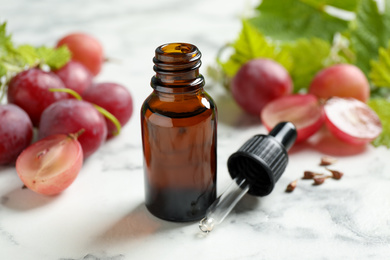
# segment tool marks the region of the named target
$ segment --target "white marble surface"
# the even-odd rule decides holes
[[[203,53],[203,74],[208,65],[212,64],[219,47],[235,38],[240,28],[239,18],[255,1],[200,0],[196,1],[119,0],[109,1],[75,0],[65,1],[37,0],[0,0],[0,20],[6,20],[16,42],[53,45],[58,38],[69,32],[82,31],[95,35],[103,43],[107,56],[120,61],[106,65],[96,81],[114,81],[126,85],[132,93],[135,101],[133,117],[120,136],[107,143],[95,154],[88,159],[74,184],[61,195],[53,197],[43,197],[23,188],[13,167],[0,167],[0,259],[65,260],[181,259],[390,259],[390,151],[384,148],[368,148],[359,154],[340,157],[335,167],[346,174],[341,181],[329,180],[322,186],[312,186],[310,182],[299,181],[297,189],[291,195],[284,192],[286,184],[301,176],[304,170],[321,170],[317,165],[322,153],[308,145],[295,148],[291,153],[290,164],[271,195],[263,198],[245,197],[221,225],[208,236],[201,236],[196,223],[180,224],[162,221],[150,215],[144,205],[143,175],[139,111],[142,102],[151,91],[149,81],[153,73],[151,60],[158,45],[169,42],[182,41],[196,44]],[[218,159],[218,194],[231,182],[225,167],[228,156],[253,134],[266,132],[257,119],[245,116],[222,90],[208,81],[207,87],[219,106]]]

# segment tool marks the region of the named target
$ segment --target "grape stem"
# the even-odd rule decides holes
[[[92,105],[104,116],[108,119],[116,126],[117,130],[117,131],[113,133],[114,136],[119,135],[121,130],[121,125],[117,118],[115,116],[105,109],[95,104]]]
[[[119,121],[115,116],[105,109],[95,104],[92,104],[101,114],[109,120],[116,126],[117,130],[117,131],[113,133],[114,136],[119,135],[121,130],[121,125]],[[63,92],[67,93],[71,95],[78,100],[82,100],[82,97],[75,91],[71,89],[65,88],[50,88],[52,89],[48,89],[52,92]]]
[[[71,89],[65,88],[50,88],[49,90],[52,92],[64,92],[69,94],[73,96],[74,98],[78,100],[82,100],[82,97],[75,91]]]
[[[83,128],[78,131],[78,132],[70,134],[68,136],[73,139],[76,140],[78,139],[80,135],[82,135],[85,131],[85,129]]]

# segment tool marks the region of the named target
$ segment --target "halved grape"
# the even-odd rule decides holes
[[[323,109],[318,99],[314,95],[308,94],[300,95],[301,94],[289,95],[280,97],[272,101],[265,106],[261,114],[261,118],[262,122],[267,129],[270,130],[281,121],[288,121],[293,123],[297,129],[298,134],[297,136],[296,143],[306,140],[320,129],[324,121],[324,116]]]
[[[333,97],[326,102],[324,108],[326,120],[325,121],[327,127],[332,134],[344,142],[352,144],[364,144],[372,141],[382,132],[382,125],[380,120],[376,113],[366,104],[354,98],[345,98]]]
[[[68,135],[62,134],[57,135],[53,135],[38,141],[27,148],[20,154],[16,162],[16,171],[23,183],[30,189],[38,193],[46,195],[53,195],[61,192],[71,185],[77,176],[83,164],[83,154],[81,146],[77,139],[78,134],[72,134]]]

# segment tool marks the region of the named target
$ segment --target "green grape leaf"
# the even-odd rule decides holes
[[[390,10],[389,1],[384,2],[386,3],[383,13],[379,11],[376,1],[372,0],[362,0],[357,10],[356,20],[351,25],[350,38],[352,47],[356,54],[356,60],[355,64],[368,76],[370,69],[370,60],[376,60],[378,56],[378,49],[381,47],[386,47],[390,39]]]
[[[36,51],[36,48],[30,45],[21,45],[17,47],[17,50],[16,50],[20,58],[23,62],[23,63],[31,66],[36,65],[38,64],[40,60],[38,55]]]
[[[325,6],[325,5],[330,6],[347,11],[355,11],[358,5],[359,1],[360,0],[310,0],[312,2],[316,3],[318,7]],[[302,0],[302,2],[308,2],[309,0]]]
[[[0,64],[0,78],[5,75],[6,75],[7,71],[6,67],[4,65]]]
[[[49,66],[52,70],[59,69],[69,61],[71,57],[71,54],[67,47],[53,48],[45,47],[45,46],[36,48],[36,47],[29,45],[21,45],[17,47],[13,44],[11,36],[7,34],[6,29],[6,22],[0,24],[0,79],[5,78],[2,82],[0,88],[0,103],[5,92],[5,87],[13,75],[29,67],[45,64]]]
[[[321,39],[317,38],[311,39],[301,39],[297,41],[293,44],[289,44],[283,47],[289,52],[292,57],[293,61],[293,65],[290,73],[294,83],[294,92],[298,92],[308,88],[310,83],[312,79],[318,71],[325,67],[325,61],[330,54],[331,47],[329,43]]]
[[[311,0],[263,0],[257,9],[260,14],[249,20],[251,24],[261,31],[265,36],[270,37],[275,40],[292,41],[302,38],[321,38],[330,42],[336,32],[343,32],[348,29],[349,22],[329,14],[325,10],[325,5],[332,5],[339,8],[344,8],[347,10],[354,10],[357,4],[357,0],[353,1],[349,0],[342,3],[344,1],[328,0],[317,1]]]
[[[369,75],[369,77],[371,81],[375,86],[380,87],[386,87],[390,88],[390,46],[386,49],[382,47],[380,48],[379,49],[379,59],[378,61],[374,60],[371,60],[371,71]]]
[[[17,52],[11,40],[11,35],[7,35],[6,28],[6,24],[5,22],[2,24],[0,24],[0,77],[5,76],[10,68],[14,66],[13,64],[18,64],[19,66],[18,56]]]
[[[11,36],[6,34],[6,24],[5,22],[2,24],[0,24],[0,57],[7,56],[10,51],[12,52],[14,48],[12,43],[11,40]]]
[[[69,50],[66,46],[62,46],[56,49],[43,46],[38,48],[37,49],[36,51],[41,61],[52,69],[58,69],[65,65],[70,59],[71,58],[71,54]]]
[[[385,99],[381,98],[377,98],[379,99],[370,99],[368,103],[368,104],[378,115],[382,123],[383,130],[379,137],[378,137],[371,143],[375,146],[379,146],[383,145],[389,148],[390,148],[390,102]]]
[[[288,70],[292,67],[291,58],[289,53],[285,50],[278,48],[277,45],[271,42],[264,37],[257,29],[252,26],[244,19],[242,30],[238,38],[232,45],[234,52],[226,62],[218,61],[218,62],[227,76],[232,77],[234,76],[241,66],[250,60],[256,58],[267,58],[272,59],[278,62]]]
[[[49,66],[53,70],[60,68],[68,62],[71,57],[71,54],[69,50],[66,46],[62,46],[57,49],[47,47],[43,46],[36,48],[30,45],[22,45],[17,48],[18,54],[25,64],[31,66],[35,66],[39,64],[45,64]]]
[[[18,72],[28,67],[35,66],[39,64],[44,64],[48,65],[52,69],[57,69],[61,67],[67,63],[71,59],[71,54],[67,47],[63,46],[59,48],[52,48],[43,46],[38,48],[27,44],[16,47],[12,42],[11,35],[7,35],[6,30],[6,23],[2,23],[4,24],[0,24],[0,69],[0,77],[10,72]]]

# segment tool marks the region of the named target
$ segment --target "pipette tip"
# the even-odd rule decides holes
[[[214,226],[214,220],[215,219],[206,217],[201,220],[200,219],[199,226],[200,230],[204,233],[208,234],[209,233],[213,230]]]

